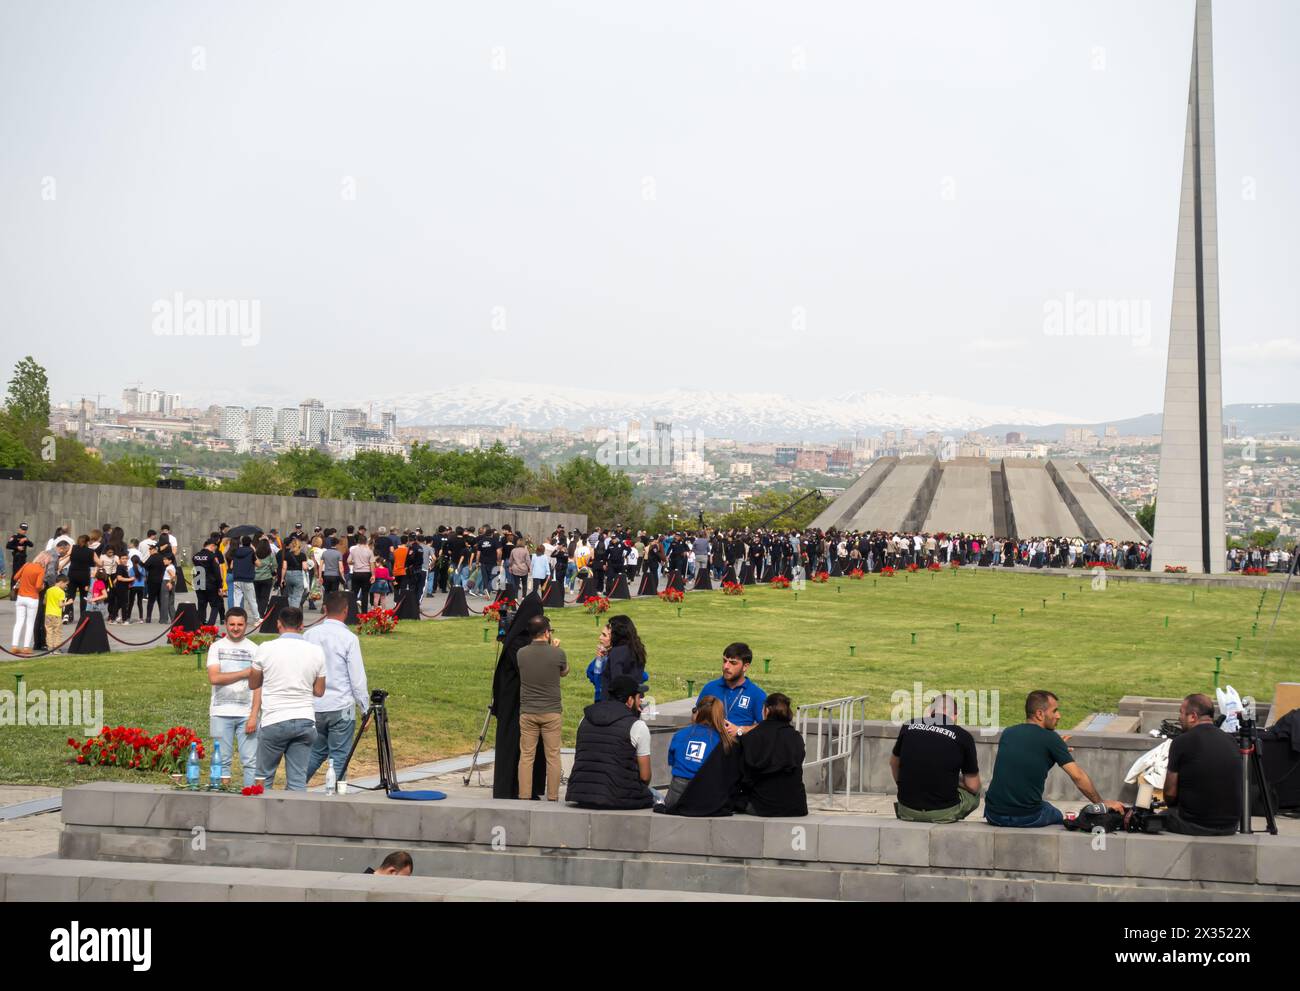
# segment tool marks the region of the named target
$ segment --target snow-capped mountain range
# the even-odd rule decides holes
[[[1058,412],[984,403],[924,393],[901,395],[879,392],[856,392],[813,399],[791,397],[784,394],[671,390],[649,393],[603,391],[565,386],[534,385],[488,380],[427,394],[353,400],[352,405],[380,404],[396,413],[399,425],[518,426],[525,429],[604,427],[616,429],[632,419],[648,430],[653,420],[669,421],[675,429],[691,429],[708,436],[749,440],[825,441],[887,429],[967,431],[995,424],[1045,425],[1073,419]]]

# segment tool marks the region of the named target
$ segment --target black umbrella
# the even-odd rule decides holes
[[[232,541],[237,541],[246,535],[252,538],[260,534],[265,532],[261,527],[249,524],[239,525],[228,530],[226,536]]]

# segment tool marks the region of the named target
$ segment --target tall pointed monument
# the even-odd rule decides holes
[[[1161,573],[1166,565],[1185,566],[1189,573],[1223,573],[1226,569],[1222,419],[1222,400],[1213,89],[1211,0],[1197,0],[1186,130],[1164,408],[1152,570]]]

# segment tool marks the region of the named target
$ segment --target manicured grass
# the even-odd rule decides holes
[[[1173,697],[1211,688],[1216,654],[1223,656],[1221,681],[1260,698],[1271,698],[1275,681],[1300,680],[1300,605],[1289,596],[1265,663],[1260,656],[1279,593],[1266,593],[1256,638],[1251,636],[1261,593],[1246,587],[1209,590],[1190,586],[1128,583],[1112,576],[1104,590],[1092,591],[1090,575],[1074,578],[968,569],[959,573],[923,573],[810,584],[800,594],[754,586],[742,600],[715,592],[689,593],[679,619],[676,607],[656,600],[617,602],[612,611],[632,615],[648,648],[651,694],[661,702],[683,697],[691,678],[696,692],[720,672],[721,651],[732,640],[748,641],[756,657],[750,676],[767,691],[784,691],[798,704],[867,693],[870,717],[889,719],[892,693],[913,688],[999,691],[1001,724],[1018,722],[1025,693],[1040,686],[1059,693],[1066,727],[1094,711],[1112,711],[1125,693]],[[370,686],[387,689],[395,755],[400,766],[472,751],[489,701],[496,643],[479,617],[467,619],[403,624],[390,637],[362,639]],[[0,688],[13,689],[13,673],[22,670],[31,689],[102,689],[106,724],[141,726],[153,733],[181,723],[207,737],[208,685],[194,660],[161,648],[145,652],[32,660],[0,665]],[[80,729],[0,725],[0,783],[70,784],[98,779],[146,780],[140,773],[71,765],[66,740]],[[578,607],[549,613],[574,669],[565,685],[566,742],[570,743],[592,689],[583,674],[595,648],[598,621]],[[374,745],[362,744],[353,778],[374,770]]]

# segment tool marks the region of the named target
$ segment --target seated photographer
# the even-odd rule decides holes
[[[1213,704],[1204,694],[1191,694],[1184,699],[1180,708],[1179,722],[1184,731],[1171,741],[1164,787],[1164,799],[1169,807],[1165,824],[1168,831],[1190,835],[1233,835],[1237,830],[1241,814],[1241,759],[1235,737],[1213,725]]]
[[[654,796],[649,786],[651,775],[651,744],[649,727],[640,719],[642,690],[634,678],[622,674],[612,681],[609,697],[587,707],[577,731],[576,750],[565,800],[587,808],[608,809],[638,809],[652,807]]]
[[[958,708],[955,697],[945,693],[934,701],[924,717],[904,723],[901,727],[890,758],[890,769],[898,788],[898,800],[894,806],[897,818],[910,821],[942,823],[957,822],[969,816],[979,805],[980,782],[975,743],[970,733],[956,723]]]
[[[1087,774],[1075,761],[1065,742],[1055,731],[1060,719],[1059,701],[1053,692],[1038,690],[1028,694],[1025,704],[1026,720],[1020,724],[1006,728],[1000,738],[991,784],[985,798],[985,818],[991,825],[1018,828],[1036,828],[1064,824],[1064,816],[1058,808],[1042,799],[1047,776],[1053,765],[1059,765],[1085,797],[1114,811],[1124,812],[1122,803],[1103,800]]]
[[[804,740],[792,723],[792,706],[788,697],[779,692],[766,696],[763,706],[763,721],[739,736],[742,761],[741,799],[735,811],[763,817],[790,817],[807,815],[806,794],[803,779],[805,752]]]

